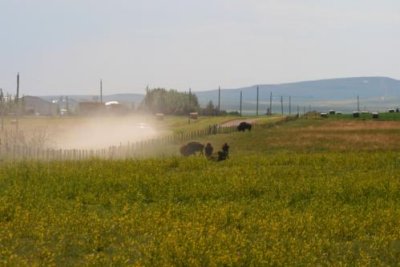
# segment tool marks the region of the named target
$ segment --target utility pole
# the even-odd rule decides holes
[[[283,116],[283,97],[282,95],[280,101],[281,99],[281,113]]]
[[[149,85],[147,85],[145,89],[146,93],[144,100],[146,108],[147,109],[149,109],[150,98],[149,89]]]
[[[190,119],[191,105],[191,88],[189,88],[189,93],[188,98],[189,98],[188,113],[188,122],[190,125]]]
[[[100,103],[103,103],[103,90],[102,83],[102,79],[100,79]]]
[[[272,91],[270,94],[270,100],[269,115],[273,116],[272,115]]]
[[[189,113],[191,110],[191,88],[189,88],[189,108],[188,106],[189,109]]]
[[[357,94],[357,111],[360,112],[359,101],[359,97]]]
[[[4,96],[3,89],[0,88],[0,96],[1,112],[1,129],[3,132],[4,128],[4,117],[5,101]]]
[[[242,91],[240,91],[240,116],[242,116]]]
[[[291,96],[289,96],[289,115],[291,115]]]
[[[19,93],[20,77],[18,72],[17,75],[17,84],[16,97],[15,101],[16,109],[16,130],[18,133],[19,127]]]
[[[220,103],[221,93],[221,89],[219,85],[218,92],[218,115],[220,115]]]
[[[66,112],[68,116],[69,114],[69,99],[67,95],[66,97]]]
[[[256,116],[260,115],[259,114],[258,110],[259,104],[259,86],[257,86],[257,90],[256,103]]]
[[[17,86],[16,97],[16,101],[18,101],[19,95],[19,87],[20,77],[18,72],[17,75]]]

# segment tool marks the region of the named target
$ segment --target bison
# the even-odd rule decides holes
[[[213,152],[213,148],[211,144],[209,143],[208,142],[205,148],[205,156],[208,158],[210,158]]]
[[[216,160],[220,161],[225,160],[228,158],[229,158],[229,146],[226,142],[222,147],[222,151],[218,151],[218,159]]]
[[[188,144],[184,145],[180,148],[180,153],[184,156],[188,156],[196,154],[196,152],[200,152],[200,154],[203,154],[204,146],[204,145],[198,142],[189,142]]]
[[[252,125],[250,123],[246,122],[242,122],[237,126],[237,130],[240,131],[246,132],[244,131],[248,130],[251,131]]]

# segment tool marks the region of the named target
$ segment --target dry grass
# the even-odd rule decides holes
[[[337,151],[358,150],[362,151],[369,150],[400,150],[400,122],[392,121],[328,121],[314,124],[303,127],[292,127],[289,125],[274,129],[271,137],[266,137],[272,147],[300,150],[328,150]]]
[[[317,127],[310,126],[307,128],[318,128],[319,131],[347,131],[362,130],[366,130],[371,129],[369,130],[388,129],[400,129],[400,121],[359,121],[353,120],[355,121],[328,121]]]
[[[210,142],[218,148],[225,142],[229,142],[231,146],[233,154],[275,153],[283,151],[304,152],[311,152],[330,151],[334,152],[357,151],[400,151],[400,121],[358,121],[306,120],[301,119],[281,125],[272,127],[265,127],[260,126],[256,127],[254,131],[245,133],[238,133],[228,136],[221,135],[215,136],[209,136],[205,142]]]

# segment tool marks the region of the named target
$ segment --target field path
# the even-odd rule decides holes
[[[221,127],[230,127],[237,126],[242,122],[246,122],[252,124],[258,120],[259,119],[234,119],[236,120],[231,120],[220,124]]]

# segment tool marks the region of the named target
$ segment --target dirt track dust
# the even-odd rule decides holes
[[[159,133],[155,127],[142,118],[127,118],[110,117],[108,118],[92,118],[81,121],[55,132],[54,134],[50,135],[50,140],[53,146],[63,149],[96,149],[107,148],[111,146],[126,145],[129,143],[140,141],[157,137]]]

